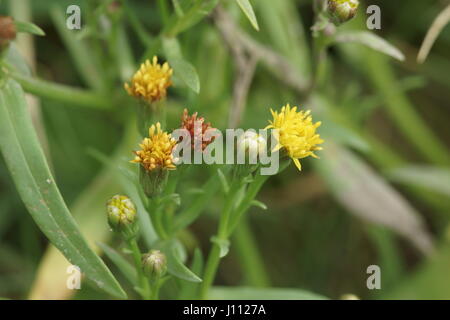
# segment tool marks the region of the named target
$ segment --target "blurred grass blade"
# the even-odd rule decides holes
[[[398,49],[382,38],[373,33],[365,31],[359,32],[341,32],[336,35],[334,41],[341,43],[358,43],[366,46],[372,49],[396,59],[400,61],[404,61],[405,57],[403,53]]]
[[[135,286],[139,286],[138,285],[136,270],[130,263],[115,250],[106,244],[100,242],[96,244],[102,249],[104,253],[114,264],[122,273],[126,277],[129,282]]]
[[[242,10],[245,14],[248,19],[251,23],[254,28],[259,31],[259,28],[257,20],[251,4],[249,1],[250,0],[236,0],[238,4]]]
[[[91,282],[103,290],[114,296],[123,298],[127,296],[120,285],[100,258],[92,251],[79,231],[78,227],[69,212],[51,174],[27,112],[24,93],[20,85],[13,80],[9,79],[4,82],[0,92],[0,144],[1,150],[19,193],[27,208],[35,221],[54,246],[58,248],[70,262],[78,266]]]
[[[92,50],[89,50],[84,41],[77,39],[76,34],[67,28],[63,9],[57,6],[55,6],[50,9],[50,15],[56,28],[77,68],[76,68],[85,82],[92,88],[98,90],[104,89],[104,82],[97,67],[98,65],[91,54]]]
[[[380,290],[380,299],[407,300],[441,300],[450,299],[450,277],[448,277],[448,270],[450,270],[450,245],[447,238],[447,241],[443,244],[432,258],[427,260],[411,274],[404,278],[402,283],[392,290]]]
[[[439,35],[445,27],[450,21],[450,5],[448,5],[436,18],[428,31],[426,36],[420,49],[417,59],[419,63],[423,63],[426,59],[432,47],[437,39]]]
[[[28,33],[39,36],[45,36],[45,32],[39,27],[36,25],[32,23],[27,22],[23,22],[15,20],[14,23],[16,27],[17,31],[17,32],[21,32]]]
[[[321,161],[315,162],[337,200],[351,213],[365,220],[383,225],[395,231],[406,238],[418,249],[425,254],[431,253],[433,249],[433,241],[431,235],[426,229],[419,213],[392,187],[380,176],[355,154],[339,145],[331,143],[331,139],[325,139],[328,143],[322,154]]]
[[[207,299],[220,300],[326,300],[326,297],[304,290],[292,288],[263,288],[241,287],[223,287],[218,286],[211,288]]]
[[[450,197],[450,170],[448,169],[429,166],[408,166],[404,167],[398,168],[389,171],[388,174],[393,181],[405,184],[410,184],[425,188]]]

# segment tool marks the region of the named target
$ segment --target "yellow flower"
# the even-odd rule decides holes
[[[278,129],[278,143],[274,150],[275,152],[283,147],[287,154],[293,161],[299,170],[301,169],[300,159],[310,156],[318,158],[314,153],[315,151],[323,149],[317,145],[324,142],[316,132],[316,130],[321,124],[321,122],[313,123],[310,111],[297,111],[297,107],[292,107],[288,104],[282,107],[281,112],[271,110],[273,119],[265,129]]]
[[[176,140],[168,133],[162,131],[159,121],[156,125],[152,125],[149,129],[149,136],[142,141],[140,145],[141,150],[135,152],[136,158],[130,162],[136,163],[140,163],[148,172],[156,169],[166,169],[170,170],[176,168],[173,161],[172,151],[176,144]]]
[[[140,68],[134,75],[131,81],[131,85],[127,83],[124,84],[126,91],[132,96],[143,99],[149,102],[157,101],[166,97],[167,93],[167,88],[172,85],[171,78],[173,71],[166,61],[162,66],[158,63],[158,58],[154,56],[151,64],[149,60],[147,60],[141,64]]]

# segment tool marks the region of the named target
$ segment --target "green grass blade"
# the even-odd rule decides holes
[[[13,80],[9,79],[4,82],[0,92],[0,147],[6,163],[15,183],[19,193],[28,210],[39,227],[52,243],[72,263],[78,266],[90,281],[109,294],[119,297],[127,297],[117,281],[103,262],[90,248],[81,234],[66,205],[56,185],[40,146],[30,118],[27,112],[24,92],[18,83]]]
[[[293,288],[267,288],[236,287],[213,287],[210,291],[208,298],[218,300],[255,300],[253,299],[262,300],[326,300],[326,297],[304,290]]]

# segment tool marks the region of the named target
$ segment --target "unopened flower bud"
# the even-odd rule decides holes
[[[136,235],[137,231],[136,216],[136,210],[134,205],[130,198],[126,196],[122,195],[114,195],[107,203],[107,211],[108,223],[114,232],[119,232],[123,235],[128,239],[132,238]]]
[[[167,264],[166,257],[163,253],[158,250],[152,250],[148,253],[143,255],[142,260],[142,264],[143,270],[146,276],[152,280],[156,280],[164,276],[167,271]]]
[[[328,0],[328,11],[334,23],[337,25],[341,24],[350,20],[356,15],[359,4],[359,0]]]
[[[0,51],[1,51],[9,45],[10,41],[15,39],[16,35],[16,27],[13,18],[8,16],[0,16]]]
[[[260,154],[266,149],[267,143],[265,138],[253,131],[247,131],[238,139],[238,151],[242,152],[249,155],[251,157],[255,157]]]

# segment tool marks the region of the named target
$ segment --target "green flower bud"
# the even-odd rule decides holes
[[[163,253],[158,250],[152,250],[148,253],[143,255],[142,260],[142,265],[144,273],[148,277],[152,280],[156,280],[164,276],[167,270],[167,264],[166,257]]]
[[[12,18],[8,16],[0,16],[0,52],[4,49],[9,45],[10,41],[15,39],[16,35],[16,27],[13,18]]]
[[[139,177],[140,183],[143,189],[145,194],[150,198],[160,195],[164,189],[166,185],[169,173],[169,170],[162,168],[157,168],[153,170],[149,171],[142,166],[140,166],[140,172]]]
[[[350,20],[356,15],[359,4],[359,0],[328,0],[328,11],[334,23],[337,25],[341,24]]]
[[[134,205],[132,201],[127,196],[121,195],[114,195],[107,203],[107,211],[108,223],[113,230],[113,231],[122,233],[127,239],[131,239],[135,236],[137,232],[136,215],[136,210]]]

